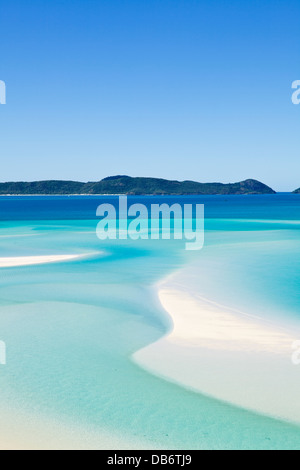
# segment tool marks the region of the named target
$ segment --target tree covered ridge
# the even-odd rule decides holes
[[[175,181],[157,178],[137,177],[132,177],[120,175],[106,178],[98,182],[90,182],[86,183],[73,181],[61,181],[57,180],[28,182],[14,182],[0,183],[0,195],[70,195],[77,194],[82,195],[86,194],[91,195],[117,194],[136,195],[216,195],[261,194],[275,194],[275,191],[266,185],[256,180],[250,179],[241,182],[225,184],[221,183],[201,183],[193,181]]]

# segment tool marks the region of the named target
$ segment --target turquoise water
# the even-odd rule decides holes
[[[133,353],[163,336],[170,326],[170,320],[159,305],[154,287],[157,282],[176,270],[184,268],[189,281],[203,295],[229,306],[291,326],[300,333],[300,231],[300,197],[293,195],[270,196],[182,198],[184,202],[206,203],[206,241],[204,249],[198,253],[187,253],[182,241],[116,241],[102,242],[96,238],[96,209],[99,202],[114,202],[116,198],[78,197],[71,198],[55,197],[0,198],[0,257],[63,254],[88,254],[86,258],[70,262],[0,269],[0,339],[7,343],[7,366],[0,366],[0,408],[58,420],[64,423],[95,431],[105,430],[134,438],[141,438],[152,448],[192,449],[205,448],[300,448],[300,427],[255,414],[198,394],[153,376],[137,366],[131,359]],[[134,202],[175,202],[179,198],[137,198]]]

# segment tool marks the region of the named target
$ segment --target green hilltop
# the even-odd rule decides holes
[[[90,182],[86,183],[71,181],[55,181],[21,182],[14,182],[0,183],[0,195],[72,195],[76,194],[81,195],[110,195],[114,194],[133,195],[228,195],[251,194],[275,194],[275,191],[261,182],[251,179],[242,182],[226,184],[218,183],[201,183],[193,181],[174,181],[163,179],[155,178],[120,176],[112,176],[104,179],[98,182]]]

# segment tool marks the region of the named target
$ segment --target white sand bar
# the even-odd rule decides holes
[[[256,317],[232,310],[200,297],[178,283],[168,282],[159,287],[159,299],[173,321],[173,327],[166,337],[134,354],[133,360],[147,370],[166,379],[191,389],[238,406],[277,418],[300,423],[299,391],[300,387],[300,367],[292,364],[293,343],[300,338],[276,325],[271,324]]]
[[[5,268],[23,266],[37,265],[42,264],[59,262],[75,260],[83,256],[81,255],[51,255],[49,256],[40,256],[18,257],[8,257],[0,258],[0,268]]]
[[[174,326],[168,337],[168,341],[174,344],[207,348],[215,350],[250,351],[264,351],[276,354],[285,354],[291,352],[291,344],[296,339],[284,331],[264,322],[260,319],[241,312],[237,313],[223,306],[200,297],[192,295],[186,292],[162,288],[159,292],[159,298],[165,310],[171,315]]]

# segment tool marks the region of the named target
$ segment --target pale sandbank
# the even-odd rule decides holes
[[[15,257],[0,257],[0,268],[18,267],[25,266],[36,265],[59,262],[70,261],[82,258],[88,255],[78,255],[72,254],[74,255],[59,255],[37,256]]]
[[[173,326],[167,335],[155,343],[135,353],[132,360],[152,373],[193,390],[250,410],[281,419],[300,423],[299,391],[300,387],[300,368],[292,363],[293,345],[298,338],[295,333],[251,315],[236,311],[205,299],[190,291],[183,285],[172,280],[159,286],[159,297],[161,304],[172,320]]]

